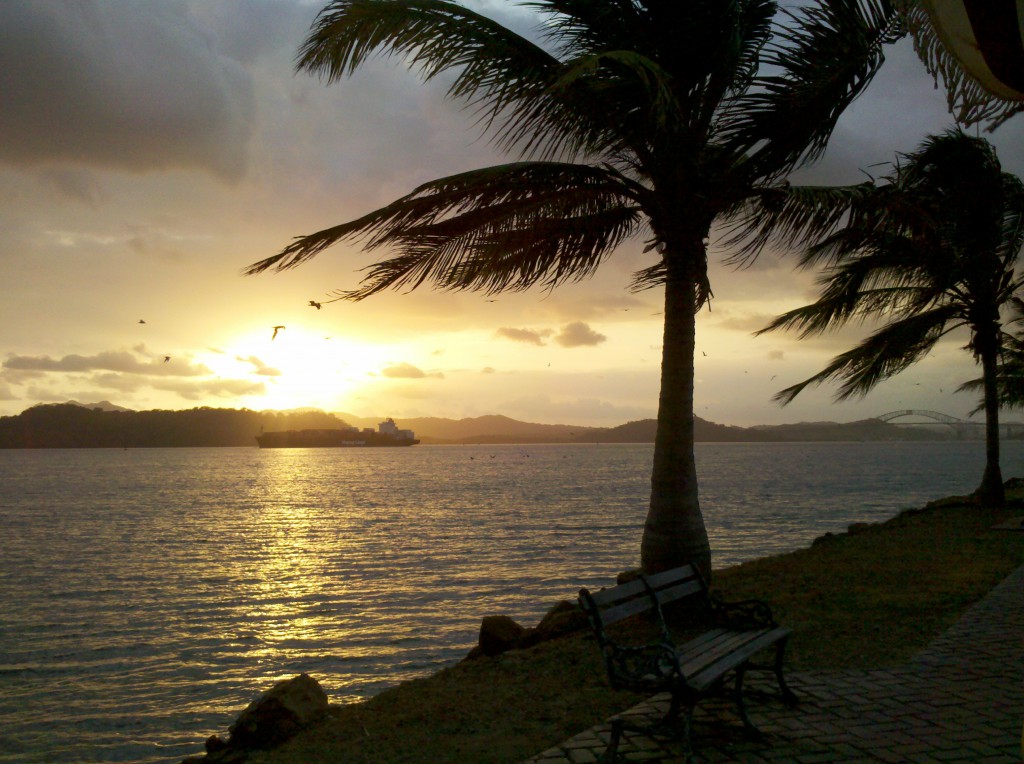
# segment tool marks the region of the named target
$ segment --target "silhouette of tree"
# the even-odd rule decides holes
[[[823,333],[854,320],[881,319],[885,324],[857,346],[833,359],[823,371],[780,392],[775,398],[786,404],[807,387],[831,380],[843,380],[836,397],[840,400],[869,392],[877,383],[899,373],[926,356],[939,339],[960,326],[970,330],[967,348],[981,365],[986,431],[986,469],[976,495],[984,502],[1001,506],[1004,502],[999,456],[997,365],[1002,346],[1001,314],[1024,284],[1016,265],[1024,239],[1024,183],[1002,169],[992,146],[986,141],[954,130],[928,138],[917,152],[903,156],[890,175],[878,182],[837,189],[795,189],[766,204],[773,212],[762,224],[793,237],[811,235],[818,240],[802,254],[801,267],[824,266],[819,300],[783,314],[762,330],[799,329],[802,337]]]
[[[538,44],[471,10],[446,0],[337,0],[324,7],[299,54],[298,69],[322,75],[331,82],[353,73],[375,52],[398,57],[426,80],[450,74],[449,96],[467,103],[497,147],[521,160],[430,181],[392,203],[355,220],[302,237],[277,254],[248,267],[246,274],[298,266],[340,240],[361,241],[366,251],[387,250],[390,255],[370,266],[360,288],[337,295],[357,301],[389,288],[415,288],[427,283],[442,290],[515,291],[538,285],[549,288],[590,276],[626,238],[643,237],[655,263],[635,274],[635,289],[663,286],[665,303],[661,384],[650,503],[641,550],[643,569],[654,572],[692,560],[710,574],[710,550],[699,504],[694,456],[693,394],[695,315],[711,296],[707,244],[712,223],[733,213],[745,198],[781,183],[790,171],[822,154],[840,113],[863,90],[883,60],[882,44],[896,39],[898,22],[888,0],[823,0],[781,12],[771,0],[538,0],[527,4],[544,20]]]
[[[1000,407],[1008,409],[1017,408],[1024,408],[1024,298],[1014,298],[1011,302],[1014,316],[1004,324],[1004,328],[1016,325],[1020,327],[1016,334],[1004,333],[1002,350],[996,373],[996,382]],[[976,392],[984,390],[984,380],[979,378],[962,384],[958,391]],[[984,410],[984,398],[972,414]]]

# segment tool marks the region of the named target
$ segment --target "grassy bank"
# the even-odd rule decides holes
[[[992,525],[1024,512],[1020,506],[1005,512],[950,503],[905,513],[885,523],[853,528],[851,533],[828,537],[805,550],[758,560],[716,572],[714,586],[728,599],[758,597],[770,601],[779,621],[795,630],[788,658],[789,667],[821,670],[899,665],[953,623],[967,606],[984,596],[996,583],[1024,562],[1024,532],[992,531]],[[637,696],[609,690],[594,641],[585,634],[579,633],[527,649],[462,663],[424,679],[407,682],[364,703],[333,709],[329,719],[278,749],[249,759],[264,764],[431,762],[515,762],[541,751],[638,701]],[[1010,495],[1024,501],[1024,490]]]

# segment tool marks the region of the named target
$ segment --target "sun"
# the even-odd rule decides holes
[[[221,378],[244,379],[261,384],[263,392],[239,396],[238,405],[256,409],[274,409],[317,408],[327,411],[344,410],[360,389],[373,383],[374,374],[386,363],[386,349],[351,337],[318,334],[301,326],[290,325],[277,330],[276,336],[269,330],[244,334],[233,339],[226,349],[210,353],[201,360]]]

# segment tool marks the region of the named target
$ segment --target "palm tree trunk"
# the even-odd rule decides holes
[[[986,342],[980,354],[982,363],[984,397],[986,445],[986,464],[982,482],[974,494],[984,506],[1001,507],[1005,506],[1005,496],[1000,463],[999,402],[997,379],[997,357],[998,353],[997,342]]]
[[[692,277],[670,267],[665,286],[665,317],[660,396],[653,465],[651,498],[641,545],[641,566],[647,574],[693,562],[710,581],[711,567],[710,546],[699,504],[694,448],[694,421],[693,410],[696,282]]]

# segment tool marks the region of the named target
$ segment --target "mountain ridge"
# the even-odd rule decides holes
[[[190,447],[255,446],[255,437],[259,432],[292,429],[332,429],[348,425],[374,428],[385,417],[363,417],[344,412],[332,413],[314,409],[266,410],[197,408],[186,410],[133,411],[106,401],[89,405],[71,401],[61,404],[38,404],[15,416],[0,417],[0,448],[151,447]],[[397,420],[400,427],[413,430],[423,444],[458,444],[653,443],[658,422],[653,419],[637,420],[613,427],[593,427],[522,422],[500,414],[454,419],[439,417],[412,417]],[[847,423],[825,422],[739,427],[720,424],[694,417],[696,442],[761,442],[947,440],[957,437],[955,430],[943,426],[901,427],[875,418]]]

